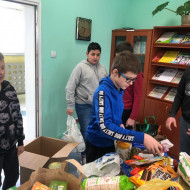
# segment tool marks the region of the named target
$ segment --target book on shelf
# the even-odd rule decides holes
[[[186,65],[190,65],[190,58],[186,63]]]
[[[178,64],[180,61],[182,57],[181,58],[180,52],[170,63]]]
[[[148,96],[157,98],[161,99],[168,89],[169,87],[168,86],[158,85],[156,86],[155,86],[153,90],[150,92]]]
[[[158,80],[167,82],[171,82],[173,78],[174,78],[178,71],[178,69],[176,68],[166,68],[163,73],[162,73],[158,79]]]
[[[169,43],[169,42],[176,33],[174,32],[165,32],[157,39],[156,43]]]
[[[180,53],[181,58],[179,62],[179,64],[181,64],[186,65],[187,63],[190,59],[190,53]]]
[[[165,52],[159,52],[156,56],[152,61],[153,62],[157,62],[161,59]]]
[[[170,82],[171,82],[173,78],[174,78],[178,71],[178,69],[176,68],[168,68],[160,67],[152,78],[152,79],[161,81]]]
[[[178,84],[180,81],[184,72],[184,70],[178,70],[177,74],[175,75],[171,82],[174,83]]]
[[[183,40],[184,36],[185,35],[179,34],[175,34],[171,39],[169,42],[170,43],[177,43],[177,44],[181,42]]]
[[[136,42],[135,40],[134,47],[134,53],[137,54],[145,54],[146,50],[146,41],[141,40],[137,40]]]
[[[164,67],[160,67],[152,78],[152,79],[157,80],[158,80],[162,73],[164,72],[165,68]]]
[[[158,62],[172,63],[170,62],[172,61],[176,58],[179,53],[179,51],[166,51],[162,57]]]
[[[165,96],[164,100],[167,100],[173,102],[176,94],[177,92],[177,88],[171,88],[167,95]]]
[[[180,43],[185,44],[190,44],[190,33],[187,33],[184,37]]]

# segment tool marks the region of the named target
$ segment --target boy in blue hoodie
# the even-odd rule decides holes
[[[123,99],[122,99],[124,91],[128,86],[132,85],[135,80],[137,79],[137,75],[141,72],[142,65],[138,60],[135,55],[129,52],[123,52],[116,56],[113,62],[111,75],[101,80],[99,86],[96,90],[93,97],[93,101],[91,118],[88,126],[86,132],[86,155],[87,163],[91,162],[110,152],[115,152],[114,140],[118,140],[132,143],[133,142],[144,144],[148,151],[154,154],[159,154],[160,156],[163,149],[161,144],[157,142],[154,138],[147,134],[141,132],[137,132],[133,130],[129,130],[125,129],[123,124],[121,120],[124,106],[123,105]]]

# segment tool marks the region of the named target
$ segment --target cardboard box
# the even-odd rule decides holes
[[[53,169],[40,168],[32,173],[29,180],[23,184],[19,187],[18,186],[18,190],[30,190],[36,181],[37,181],[47,186],[49,186],[52,180],[61,181],[65,181],[68,183],[67,190],[82,190],[81,184],[84,178],[86,178],[83,173],[83,168],[76,160],[72,159],[68,160],[65,160],[63,163],[61,168]],[[78,172],[78,176],[77,177],[72,174],[68,173],[65,169],[67,167],[67,163],[70,163],[77,168]]]
[[[19,156],[20,172],[20,180],[21,184],[22,184],[28,180],[32,172],[42,167],[47,168],[50,163],[55,162],[62,162],[67,159],[67,158],[70,153],[79,143],[71,143],[58,139],[47,137],[40,136],[25,146],[25,151]]]

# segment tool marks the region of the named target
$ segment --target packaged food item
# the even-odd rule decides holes
[[[52,169],[61,168],[61,164],[63,163],[60,162],[53,162],[49,164],[48,167],[50,169]]]
[[[84,165],[83,166],[83,170],[84,174],[86,177],[93,176],[103,176],[107,175],[114,176],[119,174],[120,172],[120,166],[123,162],[122,160],[117,153],[109,153],[92,162],[88,163]]]
[[[53,190],[67,190],[67,182],[63,181],[51,181],[49,187]]]
[[[152,180],[147,182],[143,185],[138,188],[138,190],[167,190],[165,189],[170,190],[183,190],[183,189],[179,183],[172,181],[167,180],[163,180],[156,178]]]
[[[177,177],[178,176],[176,172],[168,165],[165,165],[163,161],[159,161],[154,163],[147,168],[141,171],[128,179],[138,187],[144,184],[152,179],[157,178],[164,180],[165,180]]]
[[[142,144],[136,143],[132,143],[131,153],[130,154],[130,158],[133,158],[133,155],[136,155],[134,154],[138,155],[138,154],[146,149],[144,145]]]
[[[149,165],[155,162],[157,162],[164,159],[162,158],[164,157],[156,156],[158,157],[154,157],[153,159],[143,159],[141,160],[135,159],[127,161],[126,162],[127,164],[135,167],[136,166],[141,166],[149,164]]]
[[[178,166],[178,172],[185,182],[190,186],[190,156],[185,152],[181,152],[179,158],[180,162]]]
[[[36,181],[31,190],[53,190],[51,189],[45,185],[37,181]]]
[[[154,155],[149,153],[139,153],[138,155],[146,159],[153,159],[154,157]]]
[[[125,160],[130,158],[130,154],[132,146],[132,144],[130,143],[125,142],[121,141],[117,141],[116,144],[116,153],[120,154],[119,155],[123,160],[124,162]]]
[[[170,148],[174,146],[168,139],[164,139],[166,140],[163,140],[160,142],[164,149],[164,153],[165,152],[169,151]]]
[[[121,166],[121,174],[123,174],[127,176],[127,177],[131,177],[131,173],[130,172],[134,169],[132,167],[125,163],[124,162]]]
[[[109,176],[97,177],[87,178],[83,181],[81,185],[82,185],[83,190],[117,190],[132,190],[134,188],[134,184],[130,182],[127,176],[123,175],[119,176]]]
[[[136,167],[130,172],[131,176],[133,176],[141,171],[145,169],[145,167]]]

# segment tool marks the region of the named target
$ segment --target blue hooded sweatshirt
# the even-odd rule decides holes
[[[118,140],[128,142],[134,142],[143,144],[144,140],[144,133],[140,132],[137,132],[133,130],[128,130],[119,126],[122,124],[122,119],[121,121],[124,106],[123,105],[123,90],[118,90],[109,76],[102,79],[99,86],[96,90],[94,94],[93,99],[92,112],[89,124],[86,131],[86,137],[89,142],[93,145],[97,147],[103,147],[101,148],[109,147],[114,145],[114,140]]]

